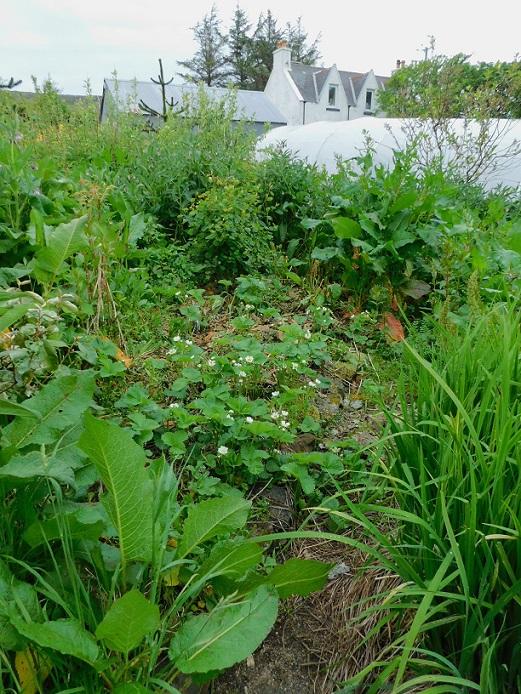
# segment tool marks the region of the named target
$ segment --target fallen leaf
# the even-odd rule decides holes
[[[379,327],[387,333],[391,340],[398,342],[403,341],[405,337],[404,329],[401,323],[393,314],[389,313],[385,313]]]
[[[130,368],[133,362],[132,358],[127,355],[119,348],[118,348],[115,355],[115,359],[121,362],[125,365],[126,368]]]

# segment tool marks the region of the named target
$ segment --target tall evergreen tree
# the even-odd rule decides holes
[[[276,48],[279,41],[285,38],[283,30],[279,27],[276,19],[272,14],[271,10],[267,10],[266,14],[262,13],[259,16],[253,38],[252,61],[253,89],[263,90],[273,67],[273,52]]]
[[[213,5],[210,12],[192,28],[198,47],[196,52],[191,59],[184,61],[178,61],[179,65],[187,70],[187,73],[177,73],[186,80],[194,82],[203,82],[209,86],[222,86],[226,83],[229,72],[229,61],[226,53],[227,39],[221,30],[221,22],[218,16],[216,6]]]
[[[252,53],[253,43],[251,33],[251,25],[248,20],[246,12],[237,4],[232,20],[228,35],[229,59],[230,68],[229,73],[231,81],[241,89],[248,89],[252,87]]]
[[[315,64],[322,58],[319,48],[319,44],[321,37],[320,33],[315,40],[309,44],[308,35],[302,24],[302,19],[300,16],[294,24],[287,22],[286,29],[286,38],[292,51],[292,60],[311,65]]]
[[[308,64],[313,64],[320,60],[319,44],[320,35],[311,43],[299,17],[294,24],[289,23],[283,29],[270,9],[260,14],[253,32],[246,13],[238,3],[234,13],[228,35],[224,36],[215,6],[193,29],[199,47],[192,59],[178,62],[189,72],[178,74],[191,81],[202,81],[209,85],[219,86],[232,82],[240,88],[247,89],[263,90],[273,67],[273,53],[281,39],[287,40],[294,60]]]

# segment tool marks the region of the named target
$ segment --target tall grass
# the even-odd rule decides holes
[[[374,682],[363,692],[408,691],[417,686],[427,692],[478,691],[487,694],[521,691],[521,389],[520,372],[521,344],[520,320],[516,309],[495,309],[466,331],[443,337],[433,364],[426,361],[410,346],[406,346],[411,363],[401,382],[399,416],[388,410],[389,447],[377,475],[382,481],[385,503],[355,503],[344,493],[346,509],[340,513],[365,529],[377,546],[381,562],[404,580],[400,589],[386,597],[378,627],[383,628],[397,611],[402,612],[407,629],[378,660],[351,683],[355,688],[369,677]],[[380,531],[382,518],[396,529],[394,533]]]

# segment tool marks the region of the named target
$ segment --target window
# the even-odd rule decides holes
[[[366,91],[366,95],[365,110],[368,111],[372,111],[373,105],[373,92],[372,90],[368,90]]]
[[[330,106],[335,106],[336,102],[336,98],[337,86],[335,85],[329,85],[328,100],[329,107]]]

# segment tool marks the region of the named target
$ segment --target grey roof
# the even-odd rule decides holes
[[[264,92],[243,90],[232,90],[225,88],[204,86],[205,91],[212,99],[221,100],[233,93],[236,99],[236,112],[234,120],[246,120],[261,123],[286,124],[287,120],[271,101]],[[160,112],[162,111],[162,100],[160,87],[152,82],[142,82],[134,80],[119,80],[105,79],[104,85],[118,105],[121,110],[141,112],[138,105],[140,100]],[[199,85],[194,84],[176,85],[172,84],[165,87],[168,101],[173,98],[175,104],[182,105],[187,98],[192,102],[196,99],[199,91]]]
[[[318,102],[323,87],[331,68],[325,68],[316,66],[312,66],[297,62],[291,62],[290,75],[298,88],[303,98],[307,102]],[[368,73],[338,70],[347,99],[349,105],[355,106]],[[380,88],[385,88],[388,77],[375,75],[377,81]]]
[[[290,73],[292,78],[299,90],[304,100],[308,102],[314,102],[318,101],[317,85],[315,79],[315,73],[320,72],[325,69],[319,67],[311,66],[296,62],[291,62]]]

